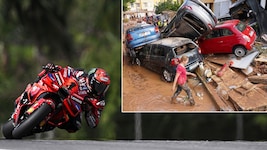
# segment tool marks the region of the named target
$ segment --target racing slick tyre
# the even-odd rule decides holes
[[[167,69],[163,69],[162,74],[162,78],[164,81],[171,82],[173,79],[171,74]]]
[[[19,125],[15,127],[12,133],[13,137],[16,138],[21,138],[23,137],[31,134],[31,132],[35,126],[37,126],[41,121],[45,119],[45,118],[52,110],[52,109],[48,104],[44,103],[36,110],[25,120],[19,124]]]
[[[13,122],[14,121],[10,119],[9,121],[4,124],[2,128],[2,132],[3,136],[7,139],[13,139],[13,137],[12,132],[14,128]]]
[[[234,55],[238,57],[242,57],[245,56],[247,51],[245,47],[241,46],[235,46],[233,49],[233,51]]]

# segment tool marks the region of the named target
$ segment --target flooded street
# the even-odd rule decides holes
[[[191,90],[195,103],[194,107],[186,104],[177,102],[173,104],[171,102],[171,96],[173,95],[172,84],[161,80],[161,75],[156,73],[141,66],[129,64],[129,58],[126,54],[125,42],[123,45],[122,72],[123,75],[122,80],[122,112],[175,112],[209,112],[232,111],[267,111],[266,90],[267,89],[264,85],[266,80],[266,76],[262,76],[262,80],[260,74],[266,74],[261,68],[264,70],[267,65],[265,59],[267,55],[261,56],[254,60],[258,52],[256,51],[255,56],[253,51],[241,59],[237,59],[233,54],[212,55],[205,57],[204,70],[211,70],[210,82],[205,82],[205,77],[202,73],[198,71],[198,78],[193,78],[188,75],[188,84]],[[239,66],[248,64],[252,68],[252,72],[246,74],[242,72],[242,68]],[[126,29],[133,26],[137,23],[135,22],[124,23],[123,33],[124,35]],[[182,99],[188,95],[183,90],[176,100],[184,100]],[[224,65],[229,62],[233,62],[233,68],[231,67],[227,69],[222,69]],[[259,50],[263,46],[259,43],[254,47]],[[223,76],[218,76],[217,74],[221,69]],[[264,84],[253,84],[249,79],[255,82]]]
[[[122,96],[122,111],[125,112],[211,112],[218,110],[218,109],[209,94],[204,85],[198,79],[194,79],[189,77],[188,84],[192,91],[193,96],[195,101],[195,106],[189,106],[182,104],[184,103],[179,103],[171,104],[171,97],[173,93],[172,88],[172,83],[168,83],[161,80],[160,75],[145,68],[141,66],[133,65],[129,64],[129,59],[126,55],[125,45],[123,43],[123,65],[122,72],[123,76],[122,79],[123,83]],[[136,23],[129,23],[124,25],[124,34],[126,29],[134,25]],[[183,98],[187,95],[183,90],[180,95],[176,99]],[[125,35],[122,36],[125,37]]]
[[[195,106],[189,106],[182,104],[184,103],[179,103],[171,104],[171,97],[173,93],[171,89],[172,89],[172,83],[165,82],[160,79],[160,75],[140,66],[135,65],[131,65],[128,63],[126,58],[124,58],[123,65],[123,87],[122,110],[124,112],[205,112],[216,111],[217,109],[214,103],[210,97],[208,92],[206,90],[204,85],[197,79],[189,78],[188,80],[188,84],[192,91],[193,96],[195,100]],[[183,90],[182,93],[176,98],[182,98],[186,96],[186,94]]]

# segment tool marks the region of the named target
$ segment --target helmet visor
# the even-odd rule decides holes
[[[103,95],[105,94],[109,87],[110,86],[102,83],[100,83],[96,81],[96,82],[93,83],[94,90],[98,96]]]

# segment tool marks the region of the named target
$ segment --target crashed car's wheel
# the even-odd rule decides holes
[[[163,69],[162,73],[162,77],[164,81],[171,82],[173,80],[172,77],[171,73],[166,69]]]
[[[141,66],[141,62],[139,58],[136,58],[135,60],[137,65],[140,66]]]
[[[236,55],[234,56],[241,57],[245,56],[247,51],[245,47],[241,46],[235,46],[233,50],[233,53]]]

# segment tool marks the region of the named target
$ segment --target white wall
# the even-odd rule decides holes
[[[214,14],[215,14],[217,18],[219,18],[223,16],[224,16],[229,13],[229,8],[232,4],[231,0],[215,0],[214,3]]]

